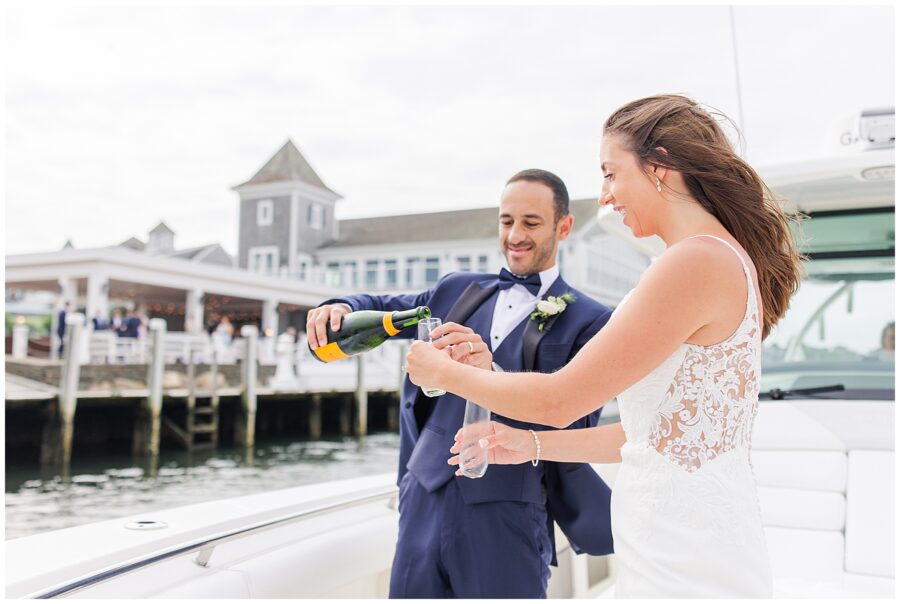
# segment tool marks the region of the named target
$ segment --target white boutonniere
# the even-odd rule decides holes
[[[565,311],[568,305],[574,302],[576,298],[571,292],[567,292],[559,296],[549,296],[545,299],[538,301],[535,310],[531,313],[530,318],[538,323],[538,327],[539,331],[543,331],[546,323],[550,317],[560,314]]]

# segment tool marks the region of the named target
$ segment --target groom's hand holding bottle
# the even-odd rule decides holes
[[[348,314],[353,311],[348,304],[340,303],[334,303],[321,306],[310,310],[307,315],[307,320],[306,329],[309,347],[314,349],[327,344],[327,327],[330,322],[331,331],[338,331],[344,315]]]
[[[439,350],[449,349],[449,355],[453,360],[479,368],[492,369],[492,353],[479,334],[470,328],[457,323],[449,322],[438,327],[432,332],[433,346]],[[340,328],[343,317],[353,311],[348,304],[336,303],[312,309],[308,312],[306,329],[309,347],[313,349],[327,344],[327,328],[328,324],[334,332]]]

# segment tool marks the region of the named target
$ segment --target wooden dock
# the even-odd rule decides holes
[[[397,395],[402,384],[404,343],[390,343],[372,354],[327,364],[318,363],[308,355],[289,364],[260,365],[256,356],[255,330],[245,334],[247,356],[237,364],[218,366],[214,360],[212,364],[176,363],[166,364],[164,356],[153,351],[164,351],[165,325],[151,323],[151,343],[146,364],[82,364],[76,355],[67,354],[61,361],[7,358],[5,382],[7,415],[15,409],[40,411],[43,422],[41,456],[43,463],[69,463],[74,435],[76,409],[121,404],[125,413],[134,413],[133,453],[140,455],[157,455],[163,431],[188,450],[216,446],[220,432],[219,403],[223,398],[238,402],[238,414],[231,413],[235,444],[251,447],[255,439],[258,400],[295,399],[309,413],[305,423],[312,438],[322,436],[323,396],[340,401],[340,434],[365,435],[368,429],[368,395],[373,393]],[[82,325],[69,325],[66,351],[77,350]],[[387,429],[396,430],[399,416],[399,399],[394,409],[388,408]],[[163,414],[164,399],[167,412]]]
[[[7,405],[20,403],[39,402],[54,399],[59,395],[59,389],[50,385],[39,382],[22,377],[6,373],[5,380],[5,398]]]

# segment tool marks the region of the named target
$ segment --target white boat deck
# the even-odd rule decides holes
[[[7,597],[30,597],[143,560],[161,559],[70,594],[74,597],[210,597],[231,598],[386,597],[397,530],[394,473],[300,487],[155,512],[35,535],[5,542]],[[800,401],[762,403],[754,434],[753,461],[778,596],[790,597],[891,597],[894,592],[894,401]],[[561,534],[556,535],[561,566],[552,569],[550,597],[611,597],[615,575],[615,557],[574,556]],[[282,519],[297,514],[296,520],[216,545],[206,567],[194,563],[197,553],[213,539],[260,524]],[[162,521],[167,527],[156,530],[128,530],[127,522]],[[614,489],[616,464],[593,466]]]

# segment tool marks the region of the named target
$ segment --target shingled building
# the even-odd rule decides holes
[[[497,242],[497,207],[340,220],[335,219],[335,206],[341,197],[326,185],[290,140],[248,181],[233,188],[239,193],[239,245],[237,265],[248,270],[353,291],[395,292],[420,290],[436,283],[440,276],[452,271],[496,272],[505,264]],[[558,262],[562,273],[571,284],[612,306],[633,286],[650,261],[651,247],[643,251],[612,232],[619,217],[611,215],[606,226],[598,218],[597,199],[574,199],[569,206],[576,222],[573,233],[560,247]]]

